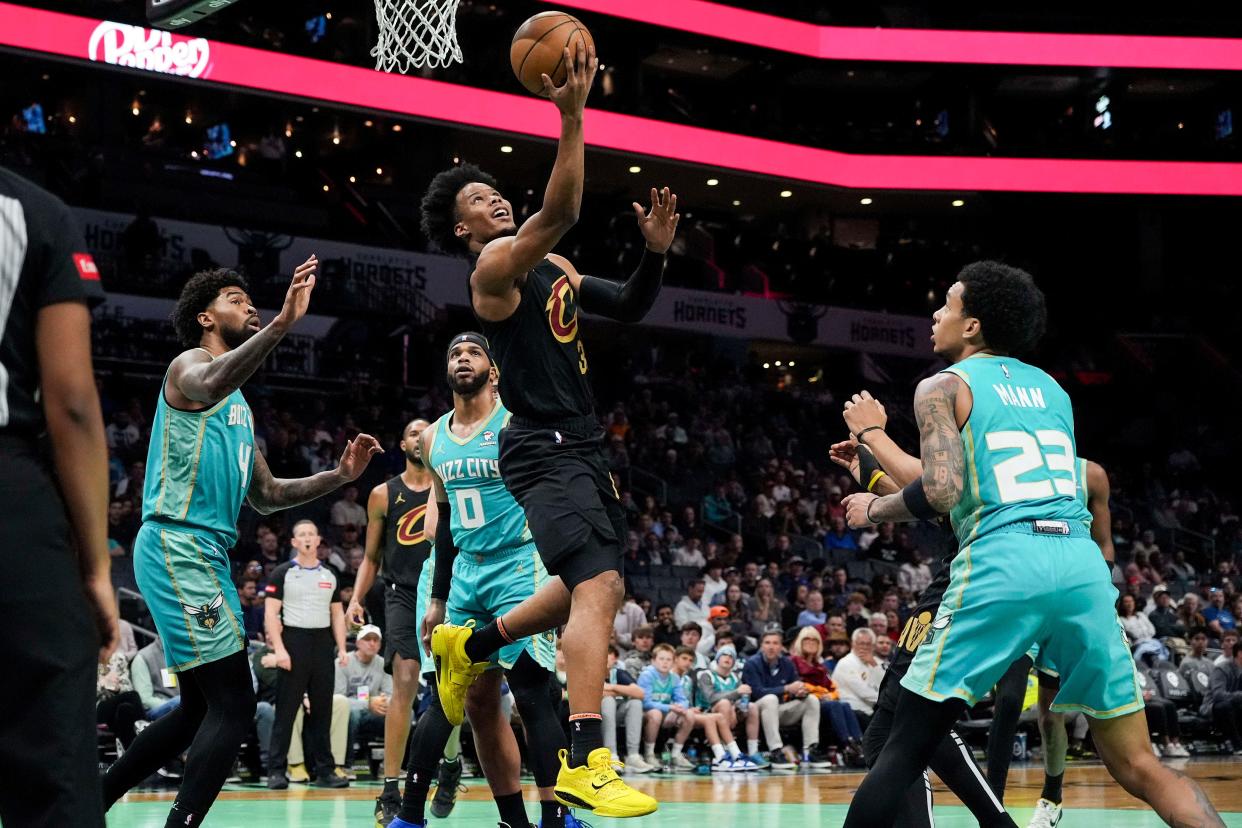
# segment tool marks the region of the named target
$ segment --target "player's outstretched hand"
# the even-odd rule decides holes
[[[857,435],[864,429],[872,427],[885,428],[887,421],[887,417],[885,407],[867,391],[863,390],[860,394],[855,394],[844,404],[843,417],[852,435]]]
[[[857,529],[865,528],[873,524],[867,516],[867,510],[871,503],[877,499],[876,495],[864,492],[848,495],[842,502],[846,509],[847,522],[850,528]]]
[[[599,65],[594,46],[592,45],[586,49],[577,49],[575,54],[571,54],[570,49],[565,47],[563,59],[567,69],[565,82],[561,87],[554,86],[550,76],[545,73],[541,75],[543,86],[542,94],[551,99],[564,116],[581,116],[592,86]]]
[[[663,256],[672,244],[680,217],[677,211],[677,197],[667,186],[660,190],[652,188],[650,192],[651,207],[649,212],[644,212],[643,207],[637,202],[632,203],[640,231],[644,237],[647,249]]]
[[[285,297],[283,306],[275,319],[286,327],[290,327],[304,316],[308,308],[311,293],[316,282],[316,276],[319,263],[316,255],[312,254],[307,261],[297,267]]]
[[[858,443],[852,436],[851,439],[833,444],[829,450],[829,457],[833,462],[847,470],[855,480],[859,483],[859,469],[860,463],[858,455]]]
[[[365,469],[372,457],[383,452],[378,440],[370,435],[362,433],[348,443],[342,455],[337,470],[344,482],[351,482],[357,479]]]

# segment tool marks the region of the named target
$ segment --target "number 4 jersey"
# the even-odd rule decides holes
[[[439,418],[433,426],[434,436],[429,459],[431,467],[443,482],[451,507],[451,531],[454,541],[462,553],[479,556],[523,544],[532,540],[525,514],[506,487],[499,470],[499,435],[512,416],[498,401],[491,415],[469,435],[460,438],[451,431],[452,410]]]
[[[146,466],[142,520],[210,537],[223,551],[231,548],[237,540],[236,525],[241,506],[250,486],[253,461],[254,430],[250,408],[239,389],[209,408],[198,411],[184,411],[168,404],[164,391],[166,377],[157,402]]]
[[[976,354],[944,370],[966,381],[973,395],[973,408],[961,431],[964,447],[965,471],[963,496],[951,513],[953,528],[961,546],[1005,525],[1023,521],[1058,520],[1090,525],[1091,517],[1081,493],[1086,481],[1079,480],[1081,464],[1076,461],[1072,404],[1066,392],[1046,372],[1013,358]]]

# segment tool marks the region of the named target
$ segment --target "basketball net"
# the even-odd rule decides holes
[[[377,59],[376,70],[407,73],[412,69],[427,67],[439,68],[464,61],[457,39],[455,17],[460,0],[375,0],[376,13],[379,29],[379,40],[370,53]]]

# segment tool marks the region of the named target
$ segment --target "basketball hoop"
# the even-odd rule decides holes
[[[376,13],[379,29],[379,39],[371,54],[377,59],[376,70],[407,73],[412,69],[427,67],[440,68],[464,61],[457,39],[455,17],[460,0],[375,0]]]

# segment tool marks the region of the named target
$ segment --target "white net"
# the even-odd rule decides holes
[[[407,73],[412,69],[427,67],[438,68],[464,61],[457,39],[455,20],[459,0],[375,0],[376,13],[379,29],[379,39],[371,54],[377,59],[376,68],[381,71]]]

